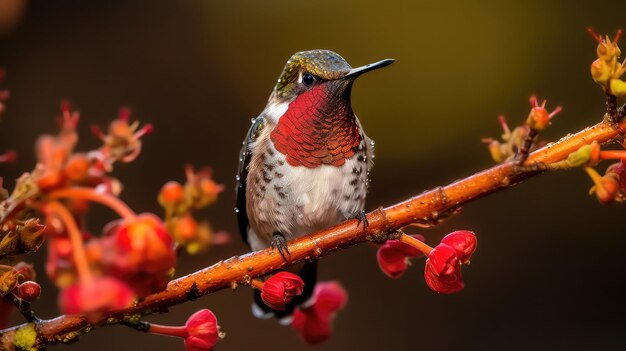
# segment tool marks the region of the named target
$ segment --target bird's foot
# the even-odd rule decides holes
[[[363,224],[363,229],[366,229],[369,225],[369,224],[366,213],[364,210],[360,210],[353,214],[352,218],[357,220],[357,227],[362,224]]]
[[[285,253],[290,256],[291,255],[288,249],[287,245],[287,241],[282,233],[276,232],[273,235],[272,239],[271,246],[272,249],[276,248],[284,260],[287,261],[287,259],[285,255]]]

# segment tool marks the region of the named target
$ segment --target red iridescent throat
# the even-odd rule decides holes
[[[342,166],[345,160],[353,156],[359,145],[361,138],[354,114],[350,106],[350,86],[344,86],[336,87],[328,83],[319,85],[299,95],[289,106],[287,110],[271,133],[271,139],[276,149],[286,156],[287,163],[293,166],[304,166],[308,168],[315,168],[324,165]],[[338,95],[336,89],[342,90]]]

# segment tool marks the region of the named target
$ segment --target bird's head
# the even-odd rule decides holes
[[[337,53],[327,50],[312,50],[295,53],[287,62],[278,80],[270,99],[277,103],[292,102],[300,95],[306,94],[318,105],[330,105],[345,102],[349,103],[352,84],[357,77],[366,72],[384,67],[394,62],[391,58],[357,68],[353,68]]]

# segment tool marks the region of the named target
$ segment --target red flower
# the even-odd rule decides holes
[[[188,335],[185,339],[184,343],[187,351],[209,351],[213,349],[220,336],[219,327],[217,323],[217,320],[213,312],[207,309],[203,309],[190,316],[185,325]]]
[[[476,249],[477,245],[477,241],[476,237],[472,231],[459,230],[451,233],[447,235],[442,239],[441,243],[448,245],[455,249],[458,259],[464,264],[468,264],[471,256]]]
[[[105,273],[116,276],[129,284],[141,297],[163,289],[169,280],[169,275],[176,262],[176,257],[172,238],[168,234],[162,221],[153,214],[140,214],[135,220],[127,222],[117,222],[108,228],[106,237],[101,241],[102,249],[102,263]]]
[[[540,106],[536,96],[532,95],[530,98],[531,110],[528,117],[526,122],[532,130],[540,131],[546,128],[552,118],[562,110],[562,106],[559,106],[552,111],[554,112],[548,113],[545,108],[546,100],[544,100]]]
[[[460,268],[460,264],[457,252],[453,247],[445,244],[440,244],[432,250],[427,260],[424,275],[426,282],[431,289],[436,292],[448,294],[460,291],[464,288]]]
[[[59,303],[62,313],[67,314],[73,314],[102,311],[121,309],[129,306],[135,298],[135,295],[131,288],[122,282],[114,278],[108,277],[97,278],[90,282],[78,283],[71,286],[63,290],[59,297]]]
[[[299,332],[304,341],[309,344],[317,344],[326,341],[332,334],[332,320],[335,318],[336,312],[344,307],[347,301],[347,293],[341,285],[335,281],[329,282],[321,282],[316,285],[313,295],[314,304],[307,308],[297,309],[294,314],[294,318],[292,324],[292,328]]]
[[[141,153],[141,137],[150,133],[154,130],[151,124],[146,124],[139,130],[139,122],[129,123],[130,114],[130,110],[126,108],[122,108],[119,112],[118,118],[112,121],[106,134],[97,126],[92,126],[92,131],[104,144],[99,150],[109,162],[120,161],[126,163],[133,161]]]
[[[184,197],[184,191],[183,186],[179,183],[175,181],[169,181],[163,185],[160,192],[158,196],[158,200],[161,205],[165,207],[175,205],[183,201]]]
[[[48,240],[48,253],[45,266],[45,269],[48,276],[58,288],[64,288],[75,282],[76,276],[76,272],[73,257],[73,251],[71,243],[67,236],[55,235]]]
[[[3,154],[0,155],[0,163],[8,163],[15,162],[17,158],[17,154],[16,152],[12,150],[8,150]]]
[[[608,167],[604,176],[600,176],[596,170],[590,167],[585,167],[585,170],[594,182],[594,186],[590,190],[590,194],[595,194],[599,202],[603,204],[610,204],[614,202],[622,202],[624,199],[623,190],[624,178],[623,180],[624,170],[622,162],[615,164]]]
[[[184,187],[185,195],[190,202],[192,207],[198,209],[205,207],[213,203],[217,200],[218,194],[224,190],[224,186],[216,183],[212,178],[212,170],[208,167],[196,172],[195,173],[191,165],[187,165],[185,169],[187,181]]]
[[[610,204],[614,202],[619,199],[620,191],[620,183],[619,176],[615,173],[606,173],[601,179],[599,183],[595,186],[595,193],[597,198],[600,203],[605,204]]]
[[[140,214],[136,220],[121,224],[117,231],[117,243],[120,249],[129,255],[128,259],[139,261],[143,263],[158,263],[165,258],[169,258],[173,251],[172,248],[173,243],[162,221],[156,216],[152,214]]]
[[[196,220],[190,214],[186,214],[172,220],[173,227],[171,231],[173,236],[177,243],[184,245],[188,243],[193,241],[197,237],[198,229],[198,224]]]
[[[294,296],[302,294],[304,285],[303,280],[298,276],[292,273],[286,272],[279,272],[268,279],[263,285],[261,296],[265,304],[275,310],[284,310],[286,304],[290,302]]]
[[[621,191],[624,192],[626,191],[626,165],[624,161],[620,161],[611,165],[607,168],[606,173],[614,173],[619,181]]]
[[[461,263],[468,264],[471,256],[476,249],[477,241],[473,232],[467,231],[457,231],[447,235],[442,239],[441,243],[430,252],[426,261],[426,265],[424,274],[426,282],[431,289],[437,292],[447,294],[457,292],[463,289],[464,285],[461,274]]]
[[[150,324],[149,333],[185,338],[184,344],[187,351],[209,351],[213,350],[215,345],[219,338],[223,337],[223,333],[220,333],[215,315],[209,309],[204,309],[198,311],[189,317],[185,326],[167,326],[155,324]]]
[[[407,269],[409,258],[413,258],[422,255],[422,252],[416,248],[399,240],[388,240],[377,250],[377,259],[380,269],[388,276],[395,279],[401,277]],[[413,235],[411,236],[421,241],[425,241],[422,235]]]
[[[85,180],[88,176],[89,169],[91,166],[90,161],[85,154],[81,154],[77,153],[77,154],[70,155],[66,163],[63,171],[66,179],[70,181],[75,183],[79,183]]]

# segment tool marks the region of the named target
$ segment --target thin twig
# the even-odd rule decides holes
[[[31,308],[31,304],[24,300],[19,298],[12,294],[9,294],[3,297],[5,300],[11,303],[15,306],[25,319],[28,323],[39,321],[41,320],[36,316],[34,312]]]
[[[606,99],[607,115],[609,122],[614,123],[615,123],[619,122],[620,118],[619,117],[617,105],[617,97],[609,92],[607,90],[606,95]]]
[[[540,131],[530,128],[527,134],[524,139],[521,147],[515,156],[514,160],[517,165],[523,165],[527,159],[530,153],[530,151]]]

